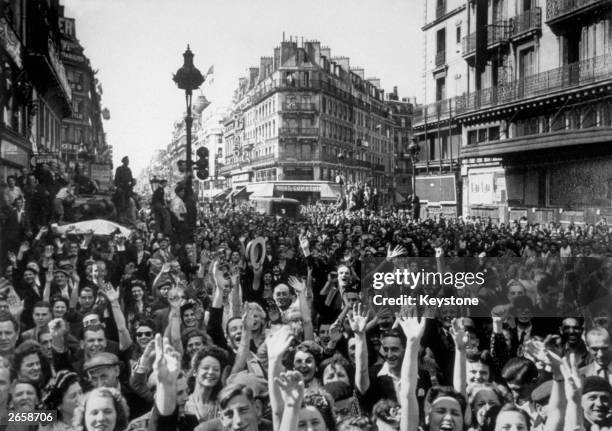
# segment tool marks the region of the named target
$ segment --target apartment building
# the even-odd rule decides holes
[[[378,79],[366,78],[364,69],[352,66],[348,57],[332,57],[330,48],[322,47],[319,41],[307,41],[299,43],[297,39],[290,39],[274,49],[274,56],[261,58],[259,67],[250,67],[248,76],[240,79],[231,111],[224,122],[224,165],[220,170],[236,193],[249,193],[253,196],[280,196],[296,198],[304,202],[320,199],[336,200],[341,192],[340,183],[368,182],[378,189],[382,202],[393,202],[394,146],[394,118]]]
[[[612,44],[612,1],[586,0],[477,0],[467,2],[468,34],[464,40],[462,53],[467,66],[467,93],[455,98],[456,118],[462,129],[462,144],[463,208],[465,213],[490,217],[497,220],[516,219],[522,217],[539,222],[592,223],[612,216],[612,152],[610,147],[612,120]]]
[[[426,0],[424,4],[423,49],[423,93],[421,98],[423,105],[415,110],[413,130],[414,140],[419,150],[415,181],[416,193],[421,202],[422,216],[442,214],[450,216],[454,216],[461,212],[461,182],[459,156],[461,141],[461,126],[456,119],[455,97],[468,91],[467,67],[462,56],[462,44],[468,32],[468,15],[465,0]]]

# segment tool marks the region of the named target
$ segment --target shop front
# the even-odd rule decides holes
[[[421,206],[421,218],[433,217],[435,216],[456,217],[458,213],[457,188],[457,180],[455,174],[448,174],[446,175],[420,175],[416,176],[415,181],[416,194],[419,199]]]
[[[272,181],[270,182],[264,182],[252,183],[247,186],[247,190],[251,193],[251,197],[272,197],[296,199],[303,204],[308,204],[315,203],[319,201],[330,202],[335,202],[341,194],[341,185],[327,181]]]

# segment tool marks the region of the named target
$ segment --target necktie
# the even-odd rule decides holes
[[[524,343],[526,334],[526,331],[522,331],[520,335],[519,341],[519,345],[522,345]]]
[[[602,367],[602,368],[599,369],[597,373],[598,376],[601,377],[607,381],[608,381],[608,374],[606,369]]]

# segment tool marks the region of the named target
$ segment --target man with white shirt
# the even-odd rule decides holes
[[[596,376],[600,377],[612,384],[612,345],[610,335],[606,329],[597,327],[588,331],[586,335],[586,340],[587,346],[592,362],[588,365],[580,369],[580,373],[583,377]]]

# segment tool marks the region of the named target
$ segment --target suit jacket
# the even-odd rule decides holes
[[[595,362],[593,362],[581,368],[580,367],[579,372],[580,376],[583,377],[598,376],[597,372],[599,368]],[[607,378],[608,382],[612,385],[612,362],[607,365]]]

